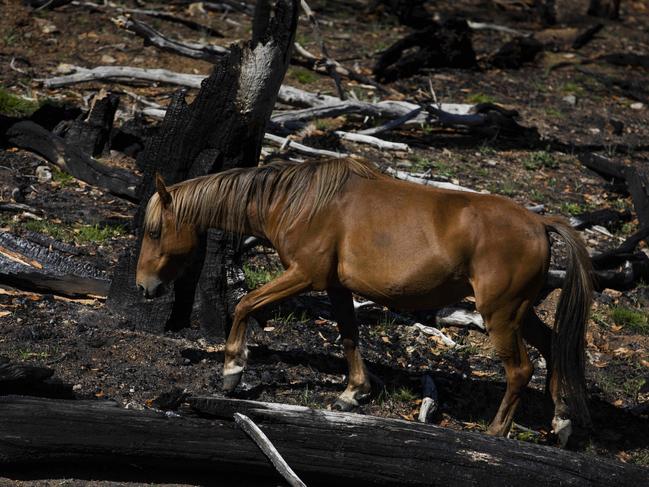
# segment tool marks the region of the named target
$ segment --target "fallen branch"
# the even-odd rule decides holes
[[[477,191],[447,182],[430,180],[416,177],[405,171],[396,170],[390,167],[386,167],[384,171],[389,174],[398,179],[436,188],[460,191],[473,192]]]
[[[322,149],[318,149],[312,148],[291,140],[291,139],[278,136],[267,133],[264,136],[264,140],[279,146],[283,149],[288,149],[289,147],[299,152],[310,155],[339,158],[349,157],[349,154],[330,151]]]
[[[139,178],[129,171],[119,168],[113,168],[99,162],[81,151],[78,147],[66,143],[64,139],[53,134],[42,127],[32,122],[25,121],[14,124],[6,133],[7,140],[10,145],[37,153],[62,170],[87,183],[104,189],[111,193],[132,201],[137,201],[136,188],[139,183]]]
[[[286,462],[268,438],[258,426],[249,418],[245,414],[235,413],[233,416],[236,424],[247,434],[270,460],[275,468],[292,487],[307,487],[300,479]]]
[[[170,39],[144,22],[122,16],[112,19],[114,24],[120,28],[128,30],[145,39],[145,45],[150,44],[162,50],[178,54],[195,59],[199,59],[214,63],[220,59],[223,55],[230,51],[226,48],[216,45],[188,43]]]
[[[373,136],[360,133],[347,132],[343,131],[335,131],[334,134],[338,136],[342,140],[347,140],[353,142],[370,145],[382,150],[389,150],[402,151],[406,152],[410,150],[409,146],[404,143],[386,141]]]

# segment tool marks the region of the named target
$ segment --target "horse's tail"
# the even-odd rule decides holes
[[[547,229],[558,234],[567,243],[568,257],[568,264],[565,278],[556,311],[552,347],[552,373],[556,374],[568,405],[575,420],[584,424],[590,424],[590,416],[587,404],[585,373],[585,333],[592,302],[592,263],[581,237],[562,217],[545,217],[544,222]]]

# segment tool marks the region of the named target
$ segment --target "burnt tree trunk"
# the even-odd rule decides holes
[[[138,157],[138,165],[143,168],[144,178],[139,190],[141,204],[133,225],[137,230],[141,225],[147,203],[154,190],[153,174],[158,171],[168,184],[237,167],[257,166],[264,133],[289,62],[298,16],[298,0],[281,0],[272,5],[266,0],[257,3],[253,24],[252,40],[244,45],[235,45],[215,66],[211,75],[204,81],[194,101],[187,105],[184,90],[176,93],[156,136],[152,137]],[[228,300],[227,267],[237,258],[228,238],[220,232],[210,230],[203,243],[196,261],[165,296],[147,301],[142,298],[135,286],[135,272],[140,240],[121,259],[112,283],[108,305],[127,316],[136,327],[156,332],[187,326],[197,299],[202,330],[208,336],[223,335],[229,329],[230,313],[234,299]],[[243,284],[239,273],[234,272],[239,288],[234,298],[240,297]]]
[[[137,471],[139,480],[176,479],[183,484],[200,473],[206,475],[210,485],[277,485],[280,478],[258,447],[234,424],[233,413],[245,413],[260,427],[294,471],[310,486],[384,485],[421,486],[433,485],[497,487],[521,485],[522,478],[527,486],[584,486],[645,485],[648,469],[551,447],[406,421],[277,404],[210,398],[189,398],[190,404],[206,418],[168,416],[161,412],[127,410],[107,401],[67,401],[8,396],[0,398],[0,467],[5,477],[17,473],[22,479],[47,474],[47,467],[62,467],[69,477],[86,468],[96,480],[120,473],[122,481],[128,471]]]

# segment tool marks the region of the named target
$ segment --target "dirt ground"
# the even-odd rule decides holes
[[[416,172],[430,171],[460,185],[511,197],[522,205],[544,205],[547,213],[568,216],[606,207],[635,215],[631,200],[578,162],[577,155],[590,149],[627,164],[649,165],[649,105],[599,83],[592,72],[646,83],[648,69],[575,62],[614,52],[649,53],[649,1],[623,1],[621,21],[608,21],[594,40],[576,52],[564,41],[596,21],[586,18],[582,24],[545,29],[532,17],[494,7],[489,1],[434,2],[440,15],[461,12],[470,20],[496,23],[537,33],[537,37],[556,39],[556,46],[519,70],[497,70],[484,62],[510,35],[488,30],[474,31],[473,42],[481,67],[474,70],[434,69],[388,85],[391,94],[383,95],[370,86],[344,81],[345,87],[359,99],[387,98],[420,101],[430,100],[429,79],[440,102],[472,103],[490,101],[519,110],[521,124],[539,129],[540,143],[479,138],[433,127],[407,127],[385,134],[386,139],[410,144],[410,153],[390,153],[332,139],[327,133],[341,126],[352,131],[364,124],[353,116],[315,122],[302,135],[306,145],[349,151],[393,167]],[[194,395],[220,394],[223,344],[204,340],[197,326],[156,336],[133,329],[127,318],[112,316],[102,299],[78,300],[0,288],[0,356],[53,368],[57,377],[73,385],[77,396],[115,400],[129,408],[147,408],[158,395],[180,387]],[[39,80],[64,71],[67,64],[89,67],[108,64],[170,69],[178,72],[209,74],[210,64],[143,46],[142,39],[118,28],[109,20],[118,14],[110,8],[95,11],[78,5],[35,12],[16,1],[0,0],[0,90],[41,102],[49,98],[87,108],[90,97],[102,88],[122,94],[117,124],[129,120],[140,106],[129,92],[166,105],[174,87],[92,82],[48,91]],[[449,428],[484,431],[504,392],[504,373],[483,332],[456,327],[441,329],[463,347],[449,348],[384,311],[360,314],[362,351],[370,369],[384,380],[387,388],[358,412],[415,421],[420,401],[422,373],[431,373],[439,390],[440,408],[434,422]],[[580,451],[649,466],[649,283],[640,283],[634,290],[598,292],[587,333],[587,375],[594,426],[589,435],[573,447]],[[251,357],[239,397],[328,408],[343,389],[345,365],[335,323],[300,300],[277,308],[268,322],[251,328]],[[123,249],[131,242],[130,221],[137,206],[57,172],[49,183],[33,181],[25,203],[45,211],[49,218],[41,223],[19,215],[0,213],[0,231],[21,234],[34,231],[70,242],[93,264],[111,273]],[[367,13],[369,1],[310,1],[321,21],[330,56],[368,75],[378,52],[410,31],[388,14]],[[169,22],[146,18],[153,26],[176,38],[225,45],[250,36],[250,17],[238,12],[225,16],[191,7],[177,7],[177,13],[221,31],[224,38],[212,38]],[[517,414],[513,435],[521,440],[555,444],[549,430],[550,414],[544,392],[545,368],[536,350],[530,350],[537,370]],[[639,227],[634,217],[603,233],[590,229],[581,232],[591,253],[614,248]],[[265,281],[278,271],[275,256],[257,247],[247,257],[246,274],[251,286]],[[332,79],[292,65],[284,82],[314,92],[336,94]],[[43,159],[26,152],[8,148],[0,151],[0,165],[25,178],[32,177]],[[319,50],[310,26],[303,19],[298,27],[298,41],[313,53]],[[537,308],[541,317],[551,325],[557,293],[553,293]],[[101,160],[136,170],[133,158],[111,152]],[[0,478],[0,485],[77,485],[72,481],[19,482]],[[0,174],[0,199],[7,200],[15,181]],[[424,323],[435,324],[430,314],[415,316]],[[558,62],[569,63],[565,67],[550,69]],[[119,4],[134,7],[136,2],[123,1]]]

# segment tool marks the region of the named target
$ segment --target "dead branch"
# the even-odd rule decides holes
[[[322,149],[317,149],[301,144],[290,139],[267,133],[264,136],[264,140],[279,146],[283,150],[291,148],[299,152],[310,155],[339,158],[349,157],[349,154],[330,151]]]
[[[214,63],[230,50],[217,45],[188,43],[175,40],[169,38],[147,24],[143,22],[123,16],[120,16],[112,20],[117,27],[125,29],[145,39],[145,45],[150,44],[162,50],[178,54],[195,59],[199,59]]]
[[[236,424],[248,435],[269,459],[275,468],[292,487],[307,487],[295,473],[274,446],[267,436],[263,432],[250,418],[243,414],[237,413],[233,415]]]
[[[335,131],[334,134],[338,136],[342,140],[347,140],[353,142],[370,145],[382,150],[387,150],[402,151],[406,152],[410,150],[409,146],[405,143],[401,143],[388,141],[375,137],[361,133],[357,133],[341,131]]]

